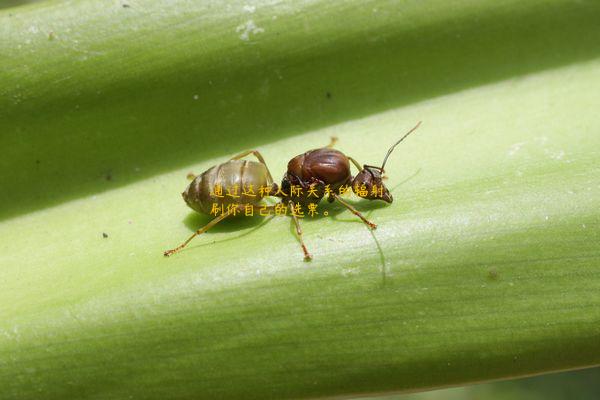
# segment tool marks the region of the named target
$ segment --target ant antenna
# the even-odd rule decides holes
[[[422,121],[420,121],[410,130],[400,139],[393,145],[391,146],[386,155],[383,161],[381,168],[380,168],[382,172],[384,171],[384,167],[386,163],[388,158],[396,146],[419,127]]]

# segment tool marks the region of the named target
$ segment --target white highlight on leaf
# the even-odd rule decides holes
[[[527,141],[515,143],[509,147],[508,156],[512,157],[522,150],[526,145],[529,151],[536,151],[537,148],[542,151],[544,155],[554,160],[561,161],[565,156],[565,151],[561,149],[551,148],[554,146],[548,145],[548,137],[544,136],[539,136],[530,141]],[[565,162],[570,162],[569,160],[565,160]]]
[[[264,32],[264,29],[256,25],[253,20],[249,20],[245,23],[240,25],[236,28],[236,32],[241,32],[240,36],[239,36],[241,40],[247,41],[250,39],[250,35],[252,34],[256,35],[256,34]]]
[[[346,277],[359,274],[359,268],[357,267],[353,268],[348,268],[342,269],[341,274],[344,277]]]
[[[555,160],[560,160],[564,157],[565,153],[563,150],[555,151],[545,150],[545,154],[549,156],[551,158]]]
[[[513,144],[509,149],[508,154],[509,156],[513,156],[514,155],[521,150],[521,148],[528,142],[520,142]]]

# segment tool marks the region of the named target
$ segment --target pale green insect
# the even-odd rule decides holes
[[[241,210],[248,205],[258,207],[261,200],[265,197],[265,193],[257,190],[262,187],[272,188],[270,193],[275,193],[278,189],[274,184],[272,176],[261,154],[255,150],[250,150],[239,154],[224,163],[213,166],[201,174],[195,177],[182,194],[185,201],[189,207],[198,212],[208,215],[213,215],[214,206],[226,206],[236,204]],[[197,231],[178,247],[164,252],[164,256],[169,256],[184,248],[194,237],[205,232],[222,220],[231,215],[231,212],[226,212],[219,215],[205,226]],[[226,189],[238,188],[237,194],[239,198],[225,195],[219,197],[215,191],[218,187]],[[239,160],[252,153],[259,161]],[[248,192],[244,192],[241,188],[253,188],[254,197]],[[269,209],[274,206],[265,206]]]

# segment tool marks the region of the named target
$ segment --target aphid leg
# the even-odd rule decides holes
[[[348,159],[355,165],[359,172],[362,171],[363,168],[360,163],[357,162],[354,158],[347,156]]]
[[[163,255],[167,257],[179,251],[185,247],[193,238],[207,231],[212,227],[230,215],[230,212],[228,212],[220,215],[215,218],[202,228],[198,230],[179,246],[173,249],[165,251]]]
[[[299,221],[295,213],[292,211],[292,215],[292,217],[294,221],[296,229],[296,232],[300,241],[301,245],[304,255],[304,260],[309,262],[312,258],[305,245],[303,240],[303,236],[302,229],[301,229]],[[293,210],[294,205],[291,199],[288,203],[290,209]]]
[[[242,158],[250,154],[252,154],[263,164],[264,164],[267,171],[267,174],[270,182],[273,182],[273,179],[268,167],[264,159],[258,150],[249,150],[244,152],[243,152],[231,158],[231,160],[237,160]]]
[[[368,220],[357,210],[351,205],[345,201],[338,195],[332,192],[331,195],[332,196],[347,208],[355,215],[359,217],[362,221],[372,229],[376,229],[377,225],[373,223]]]
[[[333,148],[335,144],[338,140],[339,139],[335,136],[331,136],[330,139],[330,143],[325,147],[328,148]]]

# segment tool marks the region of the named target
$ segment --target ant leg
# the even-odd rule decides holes
[[[230,160],[237,160],[242,158],[250,154],[253,154],[265,167],[267,171],[268,179],[269,182],[274,182],[272,176],[266,163],[259,151],[255,150],[249,150],[244,152],[243,152],[231,158]]]
[[[304,261],[310,261],[312,258],[305,245],[303,240],[302,231],[299,221],[295,213],[292,211],[292,216],[293,219],[295,224],[296,230],[296,232],[300,241],[301,245],[304,255]],[[291,208],[293,210],[294,205],[292,201],[291,200],[287,203]]]
[[[354,158],[347,156],[348,159],[355,165],[359,172],[363,170],[363,168]]]
[[[164,252],[164,256],[167,257],[179,251],[185,247],[193,238],[207,231],[212,227],[230,215],[230,212],[228,212],[218,216],[215,218],[202,228],[198,230],[192,235],[184,242],[182,244],[175,248]]]
[[[292,217],[294,221],[296,229],[296,232],[299,238],[304,255],[304,261],[309,261],[313,258],[308,251],[304,243],[302,235],[302,231],[297,217],[292,211]],[[268,214],[276,209],[273,205],[263,208],[260,206],[254,205],[254,210],[268,210]],[[287,203],[292,210],[293,208],[293,203],[291,200]],[[266,216],[267,215],[259,214],[262,216]]]
[[[333,148],[333,147],[338,140],[339,139],[335,136],[331,136],[330,139],[330,143],[326,146],[324,147],[329,148]]]
[[[288,174],[292,176],[299,182],[299,186],[301,186],[304,190],[308,189],[309,185],[309,184],[300,178],[295,174],[292,172],[288,172]]]
[[[377,225],[373,223],[368,220],[357,210],[351,205],[343,200],[340,196],[332,192],[331,195],[337,200],[341,203],[347,208],[355,215],[359,217],[362,221],[372,229],[376,229]]]

